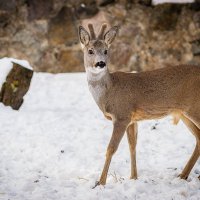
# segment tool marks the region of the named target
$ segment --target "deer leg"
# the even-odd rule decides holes
[[[106,183],[107,176],[109,168],[113,154],[116,152],[120,142],[125,132],[126,128],[128,124],[129,123],[119,121],[115,121],[113,125],[113,131],[112,136],[110,140],[109,144],[107,148],[106,159],[102,173],[100,179],[95,185],[94,187],[96,187],[98,185],[105,185]]]
[[[131,174],[130,179],[137,179],[137,175],[136,158],[136,152],[137,136],[137,123],[134,123],[130,125],[127,129],[127,136],[129,145],[131,161]]]
[[[191,112],[188,116],[188,118],[195,124],[198,129],[198,131],[194,132],[194,134],[196,138],[198,147],[199,154],[200,156],[200,110],[198,111],[196,111],[191,114]]]
[[[200,149],[199,148],[200,142],[199,144],[200,140],[200,130],[191,120],[186,117],[182,115],[181,118],[182,120],[189,129],[193,134],[196,138],[196,145],[192,155],[184,168],[182,172],[179,176],[181,179],[187,179],[198,158],[199,158],[200,153],[199,152]]]

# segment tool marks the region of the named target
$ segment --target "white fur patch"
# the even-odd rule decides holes
[[[102,68],[96,67],[98,68],[91,67],[87,67],[86,69],[87,77],[88,81],[99,81],[107,72],[107,71],[106,67]],[[91,84],[89,84],[89,89],[96,103],[98,104],[99,101],[101,96],[104,94],[105,90],[105,88],[104,88],[98,84],[94,86]]]
[[[106,67],[102,68],[98,67],[87,67],[86,70],[88,80],[95,81],[99,80],[104,76],[107,71]]]
[[[106,67],[102,68],[98,67],[88,67],[87,70],[88,71],[92,73],[93,73],[97,74],[102,72],[105,71]]]
[[[104,93],[105,90],[100,86],[98,85],[95,86],[89,85],[89,89],[96,103],[98,104],[101,97]]]

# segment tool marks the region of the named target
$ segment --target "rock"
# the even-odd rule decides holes
[[[102,6],[107,6],[107,5],[117,2],[114,0],[99,0],[98,3],[98,5],[104,7]]]
[[[28,19],[32,21],[32,20],[36,20],[41,19],[48,18],[51,14],[53,10],[53,0],[47,0],[49,1],[43,0],[39,0],[41,1],[35,0],[27,0],[26,3],[27,1],[28,11]]]
[[[56,73],[59,71],[60,73],[69,72],[83,72],[84,70],[83,59],[83,55],[81,51],[79,50],[74,50],[69,48],[65,50],[54,51],[50,50],[50,49],[43,54],[39,63],[40,65],[40,71],[45,72],[47,71],[52,73]]]
[[[200,39],[196,39],[198,40],[195,40],[191,42],[192,44],[192,51],[194,56],[200,56]]]
[[[195,22],[196,28],[198,28],[199,30],[200,26],[200,11],[198,11],[198,12],[194,14],[193,18],[194,24]]]
[[[151,6],[152,4],[152,0],[138,0],[138,3],[146,6]]]
[[[60,52],[58,56],[58,62],[61,69],[61,72],[66,72],[65,68],[69,69],[66,71],[71,72],[81,72],[85,71],[83,63],[83,53],[79,51],[65,50],[64,50]]]
[[[166,31],[164,30],[168,31],[171,30],[175,30],[178,18],[179,18],[180,13],[182,9],[182,6],[174,4],[160,4],[162,5],[158,5],[155,7],[154,8],[150,19],[152,28],[155,30]]]
[[[9,11],[14,11],[12,10],[16,9],[17,4],[17,0],[5,0],[7,1],[1,0],[0,3],[0,10]]]
[[[67,46],[78,43],[78,39],[77,30],[74,13],[73,13],[72,9],[71,9],[67,7],[63,7],[57,15],[58,16],[56,16],[50,20],[49,27],[48,36],[50,45],[54,46],[66,44]]]
[[[0,92],[0,102],[7,106],[11,106],[14,110],[18,110],[21,106],[23,102],[23,98],[24,96],[27,92],[29,88],[31,80],[33,75],[33,71],[29,69],[23,67],[15,63],[13,63],[13,67],[11,71],[9,73],[6,79],[6,81],[3,85]]]
[[[2,29],[6,27],[9,23],[10,21],[10,17],[9,13],[0,11],[0,28]]]
[[[110,60],[112,65],[111,71],[120,70],[123,68],[125,71],[129,71],[129,62],[130,58],[133,54],[133,52],[131,47],[132,46],[127,43],[116,41],[113,45],[113,49],[111,49],[111,53],[110,51],[111,56]],[[121,58],[119,59],[115,60],[117,59],[115,58]]]
[[[76,16],[80,19],[84,19],[89,18],[97,14],[99,10],[97,6],[97,4],[95,0],[84,0],[80,1],[74,1],[75,3],[73,4],[75,8]]]
[[[196,0],[195,2],[189,5],[190,9],[197,11],[200,11],[200,0]]]
[[[0,45],[1,47],[5,47],[3,49],[0,50],[0,57],[2,58],[7,56],[8,54],[7,48],[5,48],[6,46],[7,46],[7,42],[5,41],[1,41],[0,39]]]

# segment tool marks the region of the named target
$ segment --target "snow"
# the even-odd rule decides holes
[[[194,0],[152,0],[152,4],[155,5],[165,3],[193,3],[196,1]]]
[[[24,60],[20,60],[12,58],[8,58],[6,57],[1,59],[0,60],[0,90],[1,92],[1,88],[3,84],[6,80],[6,78],[8,74],[12,68],[13,66],[13,62],[21,65],[21,66],[31,70],[33,70],[29,63],[27,62],[29,61]]]
[[[200,196],[200,183],[197,177],[200,173],[200,159],[197,163],[191,173],[187,182],[176,177],[181,171],[191,155],[195,144],[195,139],[181,121],[177,126],[172,125],[170,116],[158,121],[146,121],[139,123],[139,131],[137,149],[137,154],[138,180],[130,180],[130,165],[129,150],[126,137],[124,137],[117,152],[113,158],[109,172],[106,186],[101,186],[91,189],[95,182],[99,178],[105,159],[106,148],[110,138],[112,129],[112,123],[105,119],[95,103],[90,93],[87,85],[85,73],[69,74],[59,74],[55,75],[42,73],[35,73],[32,80],[29,92],[26,95],[24,103],[19,111],[15,111],[0,104],[0,199],[5,200],[92,200],[161,200],[189,200],[198,200]]]
[[[22,60],[11,58],[3,57],[5,58],[0,59],[1,66],[2,65],[6,65],[6,63],[12,63],[10,64],[15,63],[16,63],[20,65],[25,68],[32,70],[34,69],[30,66],[30,65],[28,61],[24,60]]]

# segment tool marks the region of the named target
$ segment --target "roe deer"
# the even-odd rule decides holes
[[[89,89],[100,110],[104,113],[105,117],[113,122],[113,130],[111,139],[107,148],[106,158],[103,170],[100,179],[95,186],[106,184],[107,175],[113,154],[115,153],[126,130],[130,149],[131,163],[131,179],[137,179],[136,156],[137,128],[137,121],[151,119],[160,118],[169,115],[175,116],[176,123],[180,119],[185,123],[196,138],[196,146],[192,155],[179,177],[186,180],[189,174],[200,155],[200,66],[185,65],[173,66],[145,72],[137,73],[132,73],[118,72],[110,73],[108,67],[109,47],[114,40],[119,30],[118,26],[115,26],[105,33],[107,26],[103,24],[97,36],[91,23],[88,26],[90,34],[80,25],[79,32],[80,41],[84,54],[84,63],[88,81]]]

